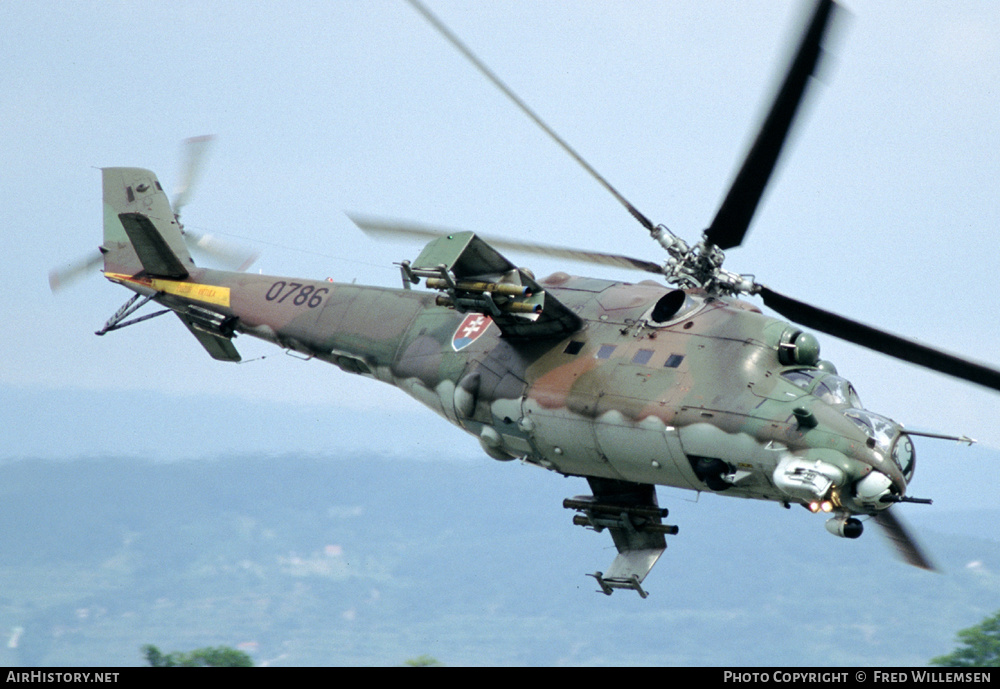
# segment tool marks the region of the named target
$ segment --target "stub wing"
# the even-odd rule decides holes
[[[605,595],[611,595],[616,588],[634,589],[644,598],[649,594],[640,586],[666,548],[665,535],[678,533],[678,527],[661,523],[668,510],[659,508],[654,485],[590,477],[588,481],[593,492],[593,496],[578,496],[564,501],[564,506],[579,512],[574,518],[574,524],[587,527],[599,532],[608,528],[619,553],[607,572],[597,572],[592,575]]]
[[[505,336],[519,338],[560,337],[578,331],[583,325],[579,317],[540,286],[529,273],[517,267],[472,232],[458,232],[439,237],[428,244],[414,262],[403,264],[404,278],[411,283],[425,277],[427,287],[441,291],[437,303],[465,312],[476,312],[489,316]]]

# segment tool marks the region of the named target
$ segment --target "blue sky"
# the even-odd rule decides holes
[[[330,446],[399,448],[389,427],[417,423],[440,431],[422,439],[423,452],[476,454],[478,446],[390,387],[358,379],[316,362],[302,363],[245,337],[236,342],[245,359],[268,358],[237,367],[212,361],[175,319],[161,319],[100,338],[92,334],[129,294],[97,276],[53,297],[45,280],[49,269],[91,251],[101,241],[100,166],[126,165],[153,168],[169,191],[177,181],[181,139],[210,132],[217,136],[197,190],[183,215],[188,228],[232,236],[264,252],[254,271],[385,285],[398,285],[397,261],[417,256],[419,245],[376,243],[360,234],[343,213],[353,211],[658,260],[661,251],[619,205],[474,70],[402,0],[365,2],[11,2],[0,4],[0,20],[7,29],[0,114],[4,122],[0,201],[6,231],[0,234],[0,307],[5,323],[0,391],[70,391],[60,417],[89,416],[88,391],[136,400],[211,399],[237,411],[240,404],[325,408],[344,434],[329,438]],[[745,247],[729,251],[727,266],[805,301],[1000,366],[994,284],[1000,211],[1000,8],[992,1],[853,2],[831,59],[757,216]],[[803,6],[796,2],[463,2],[431,0],[428,4],[524,99],[647,216],[693,241],[711,219],[778,75]],[[998,395],[820,336],[823,352],[858,389],[866,406],[916,428],[966,433],[999,447]],[[14,410],[4,422],[9,441],[58,431]],[[633,281],[642,276],[523,258],[539,275],[559,269]],[[133,437],[159,433],[170,420],[138,414],[128,422]],[[245,449],[236,411],[218,429],[235,450]],[[955,458],[974,458],[977,450],[954,449]]]

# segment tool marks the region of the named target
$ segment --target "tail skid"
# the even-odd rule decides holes
[[[109,319],[101,329],[95,332],[96,335],[102,336],[109,332],[168,313],[171,309],[166,309],[150,314],[125,321],[125,319],[130,316],[148,303],[154,297],[150,296],[143,297],[140,293],[136,293]]]

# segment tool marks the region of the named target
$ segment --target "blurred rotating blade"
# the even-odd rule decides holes
[[[188,248],[211,258],[221,267],[233,271],[244,272],[255,262],[260,255],[258,251],[218,237],[211,234],[202,235],[185,229],[184,234]]]
[[[183,143],[185,161],[182,168],[180,180],[174,194],[172,205],[174,214],[179,217],[182,208],[186,205],[199,176],[209,147],[215,137],[211,135],[204,135],[186,139]]]
[[[875,518],[875,522],[882,528],[882,532],[895,548],[899,557],[908,564],[931,571],[939,571],[936,567],[923,552],[902,522],[893,514],[891,509],[887,509],[878,513]]]
[[[103,263],[103,255],[99,250],[65,267],[52,269],[49,273],[50,290],[54,293],[63,289],[83,278],[94,273]]]
[[[809,83],[820,61],[824,37],[838,6],[831,0],[820,0],[816,5],[785,78],[760,129],[754,142],[705,236],[708,242],[724,250],[741,244],[777,162]]]
[[[663,274],[663,267],[656,263],[622,255],[569,248],[536,243],[514,241],[476,234],[496,250],[531,254],[554,258],[642,271],[657,274]],[[348,214],[349,218],[366,234],[377,239],[400,238],[427,241],[460,231],[452,229],[437,228],[419,224],[386,220],[363,216]]]
[[[200,234],[183,228],[189,248],[210,258],[222,268],[242,272],[248,269],[259,256],[259,252],[211,234]],[[189,202],[199,177],[209,148],[215,138],[213,134],[188,138],[183,142],[184,160],[179,181],[172,204],[173,211],[179,220],[182,208]]]
[[[884,331],[827,311],[776,292],[767,287],[759,286],[759,293],[765,304],[776,312],[799,324],[902,360],[995,390],[1000,391],[1000,371],[979,363]]]
[[[655,224],[634,206],[574,149],[560,136],[479,58],[435,15],[418,0],[408,0],[409,4],[418,12],[482,74],[491,82],[516,106],[526,115],[601,185],[644,227],[652,233],[656,230]]]

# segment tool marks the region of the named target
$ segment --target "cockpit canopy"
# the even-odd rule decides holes
[[[818,369],[796,369],[783,372],[781,377],[833,407],[841,409],[845,417],[853,422],[867,434],[869,447],[881,451],[886,456],[890,456],[898,466],[907,482],[911,479],[914,468],[915,453],[910,438],[901,430],[900,426],[887,418],[864,409],[863,405],[852,384],[841,376]]]
[[[863,405],[852,384],[842,377],[817,369],[798,369],[782,372],[782,377],[799,387],[834,407],[844,407],[856,409],[863,409]]]

